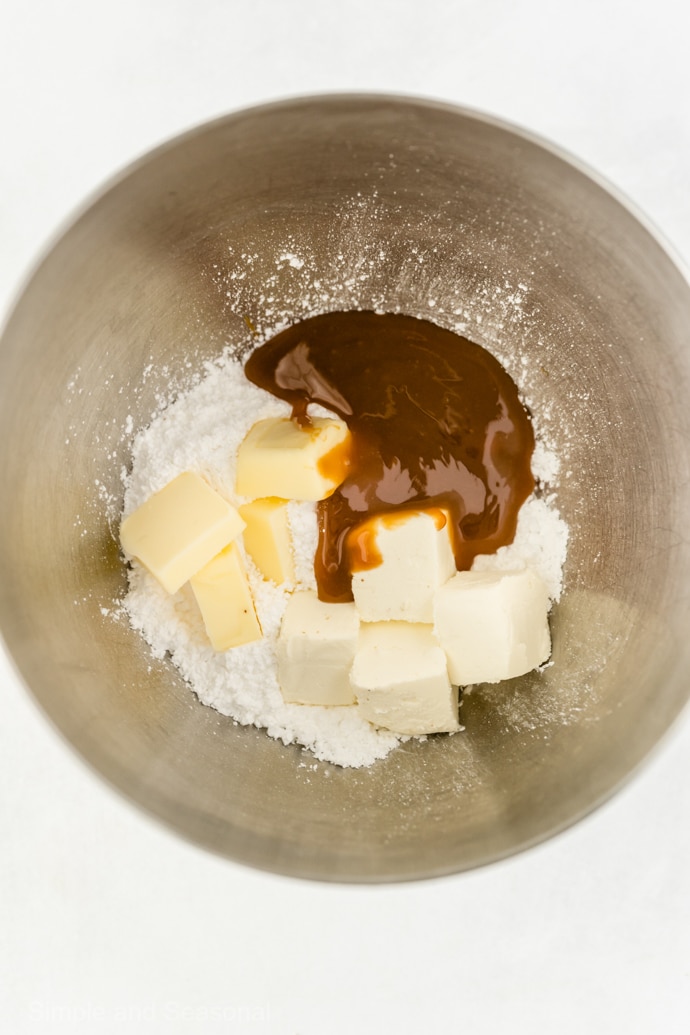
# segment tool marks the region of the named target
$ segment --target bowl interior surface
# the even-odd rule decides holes
[[[174,141],[135,164],[82,213],[40,264],[8,322],[0,353],[0,620],[6,644],[28,686],[55,725],[93,767],[138,805],[201,845],[253,866],[304,877],[360,881],[416,878],[458,871],[511,854],[566,827],[610,795],[650,751],[687,700],[690,563],[686,515],[690,512],[689,385],[690,287],[655,235],[595,179],[548,147],[496,121],[443,105],[391,98],[337,96],[284,102],[232,115]],[[181,387],[226,345],[245,353],[259,335],[319,311],[353,308],[403,311],[457,329],[496,352],[528,395],[538,426],[562,458],[558,505],[571,530],[564,593],[553,614],[554,663],[542,673],[473,692],[463,704],[464,734],[407,743],[367,770],[339,769],[202,707],[167,660],[154,660],[137,634],[111,614],[127,585],[117,543],[117,516],[132,437],[175,385]]]

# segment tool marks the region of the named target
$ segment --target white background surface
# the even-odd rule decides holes
[[[415,885],[358,888],[308,884],[256,873],[210,857],[150,824],[91,775],[45,723],[0,655],[0,1025],[6,1032],[234,1032],[306,1035],[463,1030],[474,1033],[686,1033],[690,1028],[690,718],[687,714],[635,780],[608,805],[562,837],[515,859],[473,874]],[[337,5],[317,0],[121,0],[110,6],[76,0],[4,0],[0,10],[0,307],[3,315],[37,253],[86,194],[135,157],[183,129],[233,109],[283,95],[338,90],[404,92],[455,101],[516,121],[573,151],[629,194],[690,261],[690,64],[684,0],[582,0],[567,5],[549,0],[346,0]]]

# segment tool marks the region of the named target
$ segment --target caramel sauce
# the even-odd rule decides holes
[[[351,441],[345,441],[335,446],[318,461],[317,468],[320,474],[336,485],[344,481],[352,464],[351,447]]]
[[[494,357],[479,345],[429,322],[402,315],[354,311],[323,314],[286,329],[255,350],[244,367],[249,380],[291,404],[295,422],[309,427],[308,404],[318,403],[340,415],[351,431],[348,473],[333,494],[318,504],[319,544],[314,564],[319,598],[327,602],[351,601],[351,571],[381,563],[369,519],[381,515],[394,522],[401,511],[433,511],[436,521],[448,519],[457,569],[468,570],[477,554],[491,553],[514,540],[519,508],[535,487],[530,465],[535,440],[530,417],[519,398],[516,385]]]

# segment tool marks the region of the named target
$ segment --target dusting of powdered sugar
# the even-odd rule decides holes
[[[499,549],[494,555],[477,555],[472,566],[474,571],[497,570],[517,570],[528,567],[540,575],[547,587],[550,599],[556,601],[560,600],[562,589],[562,573],[567,551],[568,529],[557,510],[547,499],[533,496],[524,503],[519,513],[516,535],[512,543]]]

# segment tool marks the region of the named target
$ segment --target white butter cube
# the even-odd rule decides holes
[[[244,527],[244,522],[234,507],[210,487],[201,476],[193,472],[185,472],[176,477],[123,521],[120,530],[121,543],[125,553],[138,559],[158,580],[168,592],[175,593],[196,572],[239,535]]]
[[[279,585],[287,581],[294,582],[294,566],[286,500],[272,497],[255,500],[239,507],[239,512],[246,525],[243,534],[244,546],[263,576]]]
[[[240,552],[236,544],[230,544],[189,580],[199,606],[210,641],[215,650],[222,651],[260,639],[262,634]]]
[[[317,501],[329,497],[346,477],[350,456],[350,433],[345,422],[334,419],[314,417],[310,428],[302,428],[288,418],[272,418],[259,421],[252,427],[239,448],[237,458],[236,491],[243,496],[253,498],[273,496],[301,501]]]
[[[549,601],[547,588],[539,576],[528,568],[520,571],[505,572],[501,571],[459,572],[437,592],[435,600],[435,631],[448,659],[448,666],[451,680],[460,686],[482,682],[496,682],[522,675],[546,661],[550,655],[551,645],[548,621]]]
[[[398,621],[433,623],[433,595],[456,571],[449,533],[449,519],[443,510],[403,511],[370,519],[350,534],[356,537],[364,535],[372,537],[374,550],[381,557],[381,564],[359,571],[355,562],[352,577],[352,592],[360,616],[365,622]]]
[[[354,703],[354,695],[348,678],[358,641],[359,618],[354,605],[349,603],[330,604],[321,602],[314,591],[303,591],[292,594],[284,615],[277,645],[278,677],[285,702],[318,705],[350,705]]]
[[[412,623],[386,622],[361,625],[359,645],[351,671],[351,683],[361,715],[372,724],[401,734],[416,735],[456,731],[461,729],[458,718],[458,690],[450,684],[445,656],[434,637],[431,626]]]

